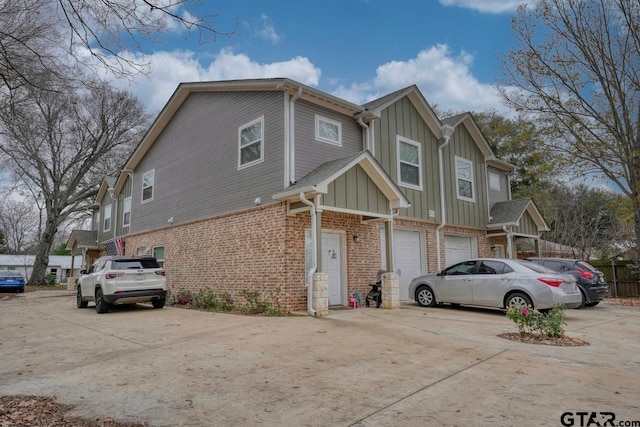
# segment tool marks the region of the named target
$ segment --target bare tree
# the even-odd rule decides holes
[[[0,229],[4,230],[6,244],[8,253],[17,254],[25,254],[29,248],[33,246],[37,239],[36,231],[38,222],[38,216],[33,207],[32,201],[28,200],[19,201],[8,198],[0,208]]]
[[[140,102],[129,93],[115,90],[104,84],[95,83],[91,90],[58,92],[38,90],[32,87],[25,87],[19,99],[0,107],[0,151],[11,160],[11,166],[29,187],[38,191],[44,201],[46,217],[37,250],[34,271],[30,279],[30,284],[40,284],[44,282],[49,253],[60,225],[70,217],[87,209],[88,205],[96,194],[103,176],[116,174],[148,126],[149,118]]]
[[[140,51],[144,41],[156,41],[157,36],[177,26],[185,29],[188,34],[197,30],[200,42],[214,41],[220,36],[231,36],[235,30],[220,32],[214,27],[212,15],[198,16],[199,0],[0,0],[0,80],[5,88],[11,91],[26,85],[50,90],[40,77],[52,74],[66,81],[72,76],[82,76],[97,62],[120,77],[146,71],[148,64],[138,56],[126,55],[132,51]],[[80,74],[68,72],[73,68],[83,70]]]
[[[640,242],[640,5],[637,0],[540,0],[533,8],[522,6],[513,20],[512,26],[518,46],[504,60],[505,80],[500,93],[508,105],[536,119],[546,132],[546,143],[567,161],[576,173],[597,173],[609,179],[632,201],[635,221],[635,239]]]

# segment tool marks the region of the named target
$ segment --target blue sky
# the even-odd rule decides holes
[[[114,83],[139,95],[152,113],[158,113],[180,81],[196,81],[272,77],[288,77],[358,104],[406,86],[416,83],[429,103],[443,110],[464,111],[494,109],[507,113],[497,97],[495,86],[501,76],[499,55],[506,54],[513,43],[509,21],[521,0],[328,0],[320,1],[298,0],[237,0],[204,2],[195,12],[214,15],[215,28],[223,32],[232,30],[237,21],[236,33],[229,38],[220,37],[213,44],[199,44],[197,33],[188,37],[180,28],[171,28],[159,38],[159,43],[145,46],[145,53],[152,64],[151,72],[128,81],[121,80]]]

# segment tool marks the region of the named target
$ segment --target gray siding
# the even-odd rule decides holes
[[[531,236],[537,236],[541,233],[538,230],[537,226],[528,212],[525,212],[521,218],[519,222],[520,226],[514,228],[514,232]]]
[[[259,197],[263,203],[270,203],[272,194],[283,189],[284,172],[283,157],[284,143],[284,94],[279,91],[267,92],[207,92],[191,94],[149,150],[134,172],[132,184],[132,233],[168,225],[168,219],[173,218],[175,224],[217,215],[254,206],[254,200]],[[238,170],[238,128],[256,119],[264,115],[264,162]],[[149,170],[155,170],[153,201],[141,203],[142,175]]]
[[[296,179],[302,178],[322,164],[335,159],[346,157],[354,153],[363,151],[363,132],[361,126],[350,116],[346,116],[304,101],[298,100],[295,104],[295,173]],[[315,114],[342,123],[342,147],[315,140]]]
[[[490,183],[490,174],[496,174],[499,178],[500,186],[500,190],[493,189],[489,184],[488,186],[490,208],[497,202],[505,201],[509,201],[509,192],[508,188],[509,182],[507,173],[498,169],[492,168],[490,166],[487,170],[487,179]]]
[[[329,185],[329,191],[323,198],[323,204],[329,206],[363,212],[369,212],[381,214],[390,214],[388,200],[366,173],[358,164],[356,167],[352,168]]]
[[[131,196],[131,178],[127,177],[124,185],[118,196],[118,210],[116,218],[117,236],[121,236],[129,234],[129,226],[125,227],[123,226],[124,204],[124,200]],[[133,199],[132,202],[133,205]]]
[[[383,111],[380,119],[374,122],[375,139],[374,144],[375,157],[396,184],[398,185],[396,136],[399,135],[420,143],[422,147],[422,191],[399,186],[411,204],[410,208],[400,210],[400,216],[434,220],[440,220],[440,202],[438,162],[438,144],[437,139],[430,130],[413,105],[406,97],[390,106]],[[434,218],[429,217],[430,210],[436,214]]]
[[[458,125],[449,143],[444,149],[443,155],[444,161],[445,191],[445,199],[448,224],[480,228],[485,228],[489,221],[486,177],[484,156],[465,127]],[[474,202],[457,199],[457,184],[455,166],[455,156],[470,160],[473,164],[473,175],[474,179],[473,190],[475,197]]]

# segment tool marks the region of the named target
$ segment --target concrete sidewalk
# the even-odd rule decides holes
[[[208,313],[169,307],[155,311],[149,306],[117,307],[106,315],[97,315],[92,307],[77,310],[72,292],[38,291],[0,302],[0,394],[58,395],[58,402],[76,405],[72,414],[92,419],[110,416],[122,421],[145,421],[154,426],[281,425],[337,426],[455,425],[464,426],[560,425],[563,412],[614,412],[617,421],[640,420],[640,309],[602,305],[588,309],[567,311],[567,335],[591,342],[586,347],[556,347],[519,343],[502,339],[496,335],[517,330],[501,311],[445,307],[427,309],[405,303],[398,311],[369,308],[335,310],[326,318],[295,317],[281,318],[253,317]]]

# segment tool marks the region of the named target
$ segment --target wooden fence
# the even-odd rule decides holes
[[[603,272],[611,289],[611,297],[640,297],[640,276],[632,271],[629,267],[634,262],[630,261],[614,261],[610,263],[602,262],[590,262],[594,267]]]

